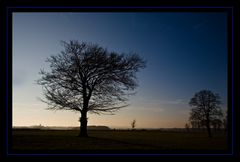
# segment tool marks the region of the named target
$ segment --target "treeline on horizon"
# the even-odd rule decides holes
[[[153,131],[151,130],[159,131],[163,131],[180,132],[204,132],[208,130],[205,128],[187,128],[189,129],[183,128],[137,128],[133,129],[127,128],[111,128],[107,126],[99,126],[91,125],[93,126],[88,126],[88,130],[99,130],[108,131],[106,130],[113,131],[125,131],[123,130],[130,131]],[[79,130],[79,127],[69,127],[51,126],[45,126],[39,125],[37,126],[15,126],[14,125],[13,130]],[[212,128],[212,130],[217,131],[225,131],[225,129],[221,128],[220,129],[216,129]]]

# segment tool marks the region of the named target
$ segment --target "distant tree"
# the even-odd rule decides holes
[[[135,119],[131,122],[131,126],[133,130],[136,126],[136,120]]]
[[[112,113],[126,106],[127,96],[135,93],[129,93],[134,91],[137,86],[137,81],[136,72],[145,67],[145,61],[136,54],[131,54],[127,55],[114,52],[110,52],[96,44],[74,41],[62,42],[64,49],[59,55],[49,57],[46,61],[50,63],[51,72],[47,72],[43,70],[40,71],[41,78],[36,82],[40,85],[42,85],[45,98],[43,101],[49,105],[48,109],[55,110],[68,110],[80,112],[81,116],[79,120],[80,122],[80,132],[79,136],[87,137],[87,113],[89,112],[98,114],[107,113]]]
[[[190,124],[186,123],[185,126],[186,131],[189,132],[190,126]]]
[[[197,129],[200,130],[203,126],[203,125],[200,120],[198,120],[190,118],[189,121],[190,119],[191,126],[193,129]]]
[[[214,119],[211,123],[211,124],[215,131],[220,130],[221,129],[223,125],[223,121],[220,119]]]
[[[221,104],[219,95],[215,93],[215,95],[212,91],[208,90],[202,90],[198,92],[194,95],[194,97],[190,100],[189,104],[192,108],[190,113],[190,117],[189,120],[192,121],[197,121],[206,127],[208,132],[208,136],[211,137],[212,137],[211,130],[211,123],[216,119],[218,119],[222,117],[222,111],[220,105]]]
[[[223,121],[223,126],[225,131],[229,130],[228,129],[228,113],[229,112],[225,111]]]

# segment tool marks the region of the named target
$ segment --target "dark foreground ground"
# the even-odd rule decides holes
[[[154,130],[141,131],[139,130],[132,131],[122,130],[106,130],[108,131],[93,130],[88,132],[89,136],[88,138],[77,137],[79,131],[75,130],[13,130],[10,145],[12,153],[59,153],[57,152],[66,153],[110,153],[112,152],[117,153],[123,151],[123,153],[135,153],[139,152],[144,153],[210,153],[224,153],[228,148],[227,132],[217,132],[213,134],[213,138],[208,138],[206,132],[165,132]]]

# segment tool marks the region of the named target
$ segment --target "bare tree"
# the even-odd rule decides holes
[[[186,131],[189,132],[190,128],[190,124],[188,123],[186,123],[185,126]]]
[[[223,124],[224,130],[227,131],[228,129],[228,111],[227,109],[224,113]]]
[[[220,119],[216,119],[218,118],[214,119],[211,123],[211,124],[215,131],[216,131],[221,129],[223,125],[223,121]]]
[[[40,85],[42,85],[45,99],[41,100],[49,105],[48,109],[55,110],[68,110],[80,112],[81,115],[80,120],[80,132],[79,136],[87,137],[87,113],[89,112],[99,114],[109,113],[111,114],[123,107],[127,106],[126,101],[128,100],[128,96],[133,94],[134,91],[138,84],[136,74],[140,69],[145,67],[145,61],[136,54],[131,54],[127,55],[114,52],[110,52],[96,44],[75,41],[65,42],[63,40],[62,44],[64,48],[59,55],[49,57],[46,61],[50,63],[51,72],[47,72],[43,70],[40,71],[41,78],[36,82]]]
[[[136,120],[134,119],[131,123],[132,131],[136,126]]]
[[[198,118],[197,120],[193,118],[189,118],[192,128],[192,129],[196,130],[194,129],[200,130],[203,126],[200,120]]]
[[[222,117],[222,111],[220,105],[221,104],[219,95],[217,94],[215,94],[211,91],[207,90],[204,90],[197,92],[191,100],[190,99],[189,105],[192,107],[190,115],[190,121],[198,121],[202,125],[206,126],[208,132],[208,136],[211,137],[212,137],[211,133],[211,129],[210,126],[213,121]]]

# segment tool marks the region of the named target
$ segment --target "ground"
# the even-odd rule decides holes
[[[218,153],[224,153],[228,148],[227,132],[217,132],[213,133],[213,138],[208,138],[207,133],[205,132],[173,132],[154,130],[107,130],[103,131],[99,130],[94,130],[88,131],[89,137],[78,137],[78,130],[13,130],[11,142],[11,151],[14,153],[56,153],[60,152],[73,153],[108,153],[112,152],[117,153],[120,151],[124,151],[124,153],[135,153],[137,152],[146,153],[206,153],[211,152]]]

